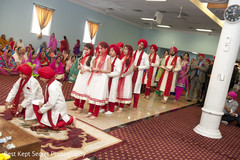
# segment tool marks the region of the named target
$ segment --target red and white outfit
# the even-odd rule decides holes
[[[86,96],[89,100],[90,107],[89,108],[89,114],[93,114],[93,116],[97,117],[99,112],[100,106],[103,106],[108,103],[108,82],[109,78],[107,74],[106,73],[96,72],[92,72],[88,82],[88,86],[86,92]],[[108,55],[102,55],[101,58],[97,57],[96,59],[95,57],[95,64],[92,64],[94,68],[97,68],[101,70],[107,70],[108,64],[108,59],[111,57]],[[95,107],[95,111],[94,109]]]
[[[112,71],[111,73],[107,74],[109,78],[109,81],[108,85],[109,93],[108,103],[109,109],[110,112],[114,112],[114,108],[115,104],[117,101],[116,96],[117,98],[117,90],[118,86],[119,78],[121,71],[122,67],[122,63],[120,59],[116,56],[117,57],[111,57]]]
[[[55,74],[55,72],[49,67],[43,67],[38,70],[39,76],[44,78],[49,79],[47,83],[46,88],[44,95],[44,103],[40,109],[38,105],[34,105],[34,111],[36,115],[39,122],[45,126],[49,127],[49,128],[58,130],[61,129],[65,129],[64,127],[65,125],[69,125],[73,123],[73,117],[68,115],[66,111],[66,104],[64,96],[62,90],[62,84],[54,78]],[[42,114],[38,113],[41,112]]]
[[[139,96],[141,89],[143,74],[144,70],[149,68],[149,60],[148,56],[144,50],[138,51],[140,50],[136,50],[135,52],[134,50],[134,65],[139,67],[138,68],[135,72],[134,70],[133,81],[133,86],[134,86],[133,90],[134,98],[134,102],[133,107],[136,108],[137,108],[138,100],[139,100]]]
[[[151,64],[149,69],[145,71],[143,78],[143,84],[146,84],[145,93],[146,96],[149,96],[150,94],[150,90],[151,86],[155,86],[154,83],[156,72],[160,62],[160,59],[156,52],[154,53],[150,53],[149,57],[149,61]],[[154,50],[157,51],[156,47]],[[152,46],[151,44],[151,46],[150,49]]]
[[[23,109],[25,120],[31,120],[36,119],[36,117],[33,109],[33,105],[35,101],[43,102],[44,100],[42,92],[42,89],[39,83],[35,78],[31,76],[32,70],[30,66],[29,66],[25,64],[24,65],[20,65],[17,69],[22,73],[24,74],[24,71],[22,71],[22,68],[25,69],[24,67],[28,68],[29,67],[29,77],[28,77],[25,79],[19,78],[17,82],[13,85],[13,87],[9,93],[6,99],[6,102],[11,102],[14,100],[13,108],[10,110],[14,109],[15,115],[13,116],[21,116],[21,114],[17,112],[17,108],[19,103],[21,91],[19,93],[19,89],[23,91],[24,99],[21,104],[21,105],[23,108]]]
[[[180,57],[178,57],[175,55],[173,56],[169,55],[167,56],[166,56],[162,65],[161,66],[164,70],[158,84],[157,89],[158,90],[160,89],[164,94],[164,99],[166,102],[170,93],[175,91],[176,83],[178,71],[182,70],[181,69]],[[171,69],[173,70],[171,71],[167,71],[166,68]]]
[[[83,109],[85,102],[87,99],[86,92],[88,85],[88,81],[92,73],[87,71],[82,74],[80,72],[85,69],[89,70],[91,69],[90,67],[92,66],[87,66],[86,63],[87,62],[89,57],[93,54],[94,50],[92,43],[91,45],[91,50],[89,54],[84,56],[80,61],[79,65],[81,65],[81,69],[79,70],[75,84],[71,93],[71,97],[72,95],[75,99],[75,103],[74,101],[75,106],[81,109]],[[92,64],[91,61],[90,64]]]

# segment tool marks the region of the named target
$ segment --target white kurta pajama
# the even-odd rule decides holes
[[[38,102],[37,106],[41,101],[43,104],[44,100],[43,93],[42,94],[42,89],[38,81],[33,77],[31,77],[28,82],[27,82],[23,88],[24,99],[21,104],[24,109],[25,107],[25,120],[31,120],[36,119],[36,116],[34,112],[32,104],[34,104],[37,102]],[[16,83],[15,83],[13,87],[9,93],[7,99],[6,97],[6,102],[12,102],[12,101],[15,97],[19,89],[19,85],[20,85],[21,78],[20,77]],[[23,82],[24,84],[24,81]]]
[[[55,80],[50,84],[50,85],[48,88],[48,93],[49,97],[47,103],[46,103],[38,110],[43,114],[40,122],[45,125],[51,127],[52,127],[49,121],[48,116],[48,111],[51,110],[51,113],[52,123],[56,126],[57,123],[60,115],[60,119],[67,123],[70,119],[70,116],[67,114],[66,109],[66,104],[64,96],[62,92],[62,85],[59,81]],[[45,97],[46,97],[48,84],[46,87]]]
[[[168,75],[169,71],[166,70],[166,68],[171,69],[173,68],[173,64],[172,66],[171,64],[175,56],[173,56],[169,55],[165,57],[164,61],[161,66],[161,69],[162,67],[165,71],[165,74],[161,76],[164,76],[160,87],[160,89],[163,93],[165,91]],[[177,60],[175,68],[173,70],[174,74],[173,75],[172,83],[171,87],[170,92],[175,92],[175,91],[177,76],[178,73],[181,69],[180,57],[178,57]],[[170,56],[169,60],[166,66],[165,67],[165,63],[167,59]],[[164,100],[167,101],[168,97],[166,96],[164,96]]]
[[[160,61],[160,59],[158,55],[156,55],[156,59],[154,64],[153,62],[150,66],[154,67],[153,73],[151,81],[151,86],[156,86],[154,84],[156,72],[158,68]],[[148,77],[147,74],[144,78],[143,82],[145,83],[143,84],[147,84]],[[154,56],[154,54],[152,54],[150,58],[152,60]],[[146,69],[145,72],[147,71]]]
[[[142,82],[143,74],[144,70],[149,68],[149,58],[147,54],[145,53],[147,52],[144,52],[142,58],[142,59],[139,66],[138,67],[138,73],[137,78],[133,92],[133,93],[138,94],[140,94]],[[135,59],[134,60],[134,65],[137,66],[137,63],[140,55],[142,51],[137,51]],[[132,52],[135,53],[136,51]]]
[[[120,59],[118,57],[115,62],[114,68],[112,72],[108,74],[107,74],[110,79],[112,76],[112,81],[110,90],[109,95],[108,101],[111,102],[117,102],[116,97],[117,97],[117,93],[119,78],[121,71],[122,67],[122,63]],[[111,63],[113,63],[113,62],[115,58],[116,57],[112,58],[111,56]]]

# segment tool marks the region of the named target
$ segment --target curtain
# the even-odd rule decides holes
[[[99,24],[88,21],[88,25],[90,33],[91,43],[92,41],[92,40],[96,34],[99,26]]]
[[[41,31],[38,37],[40,40],[42,37],[42,31],[48,24],[52,17],[54,11],[52,10],[46,9],[48,8],[43,8],[37,5],[35,5],[36,9],[36,13],[37,13],[38,20],[40,27],[40,31]]]

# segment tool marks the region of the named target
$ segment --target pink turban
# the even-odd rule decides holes
[[[21,65],[17,67],[17,71],[19,71],[23,74],[29,76],[32,74],[32,69],[28,64],[25,64]]]
[[[173,50],[175,54],[178,53],[178,49],[174,46],[169,49],[172,50]]]
[[[118,47],[123,48],[124,44],[122,42],[118,42],[117,45]]]
[[[43,68],[39,68],[38,71],[39,76],[46,79],[50,79],[54,77],[55,76],[55,72],[49,67],[41,67]]]
[[[236,100],[237,94],[233,91],[231,91],[227,94],[232,97],[233,97],[234,100]]]
[[[149,47],[152,48],[155,50],[156,53],[158,51],[158,47],[154,44],[153,44]]]

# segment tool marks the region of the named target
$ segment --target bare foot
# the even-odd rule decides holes
[[[37,123],[32,125],[34,127],[36,127],[40,125],[40,123]]]
[[[146,95],[141,96],[144,98],[146,98]]]
[[[149,96],[146,96],[146,99],[149,100]]]
[[[75,106],[72,107],[70,107],[69,110],[77,110],[79,108]]]
[[[165,104],[166,104],[166,101],[164,100],[160,101]]]
[[[132,108],[132,111],[137,111],[137,108]]]
[[[123,109],[122,108],[118,108],[120,109],[116,112],[118,113],[122,113]]]
[[[89,119],[93,120],[97,118],[98,117],[93,116],[92,115]]]
[[[80,114],[82,111],[82,109],[78,108],[75,112],[76,114]]]
[[[88,113],[87,115],[84,115],[84,118],[88,118],[88,117],[92,116],[92,113]]]

